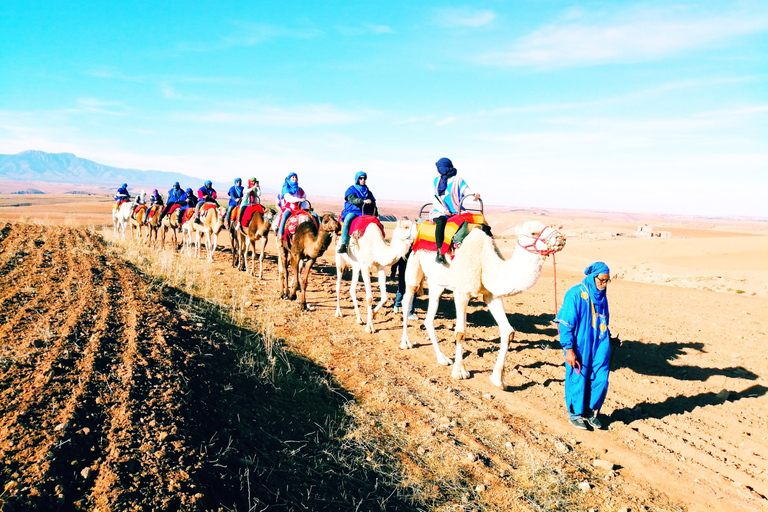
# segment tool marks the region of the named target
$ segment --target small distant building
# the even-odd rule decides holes
[[[639,225],[635,234],[636,236],[641,238],[650,237],[656,237],[667,238],[671,237],[671,232],[667,231],[654,231],[652,227],[647,225],[641,225],[640,227]]]

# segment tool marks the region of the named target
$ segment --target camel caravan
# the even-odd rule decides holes
[[[148,202],[141,195],[132,201],[125,183],[117,192],[112,214],[115,236],[125,239],[125,227],[130,225],[132,237],[163,249],[168,234],[175,249],[197,258],[201,258],[201,241],[205,241],[208,261],[213,261],[220,232],[227,229],[231,240],[232,267],[263,280],[263,262],[270,233],[276,237],[280,298],[296,301],[301,310],[312,310],[305,299],[312,266],[330,247],[334,246],[336,273],[336,317],[343,317],[341,302],[342,278],[347,269],[351,270],[349,293],[357,323],[365,326],[365,332],[376,333],[374,321],[387,302],[386,269],[396,264],[401,269],[395,313],[402,312],[401,350],[414,348],[408,333],[409,319],[417,318],[412,310],[414,296],[428,289],[428,304],[424,322],[438,364],[452,367],[451,376],[457,380],[471,377],[464,364],[462,343],[467,329],[467,309],[470,299],[479,298],[486,304],[500,331],[500,350],[489,380],[496,386],[505,390],[504,372],[505,360],[515,332],[504,309],[503,299],[530,289],[538,280],[547,257],[564,249],[566,239],[557,228],[533,220],[515,228],[518,242],[510,259],[505,260],[501,255],[485,217],[481,195],[472,192],[447,158],[437,162],[439,176],[434,180],[435,198],[421,209],[414,223],[406,218],[395,221],[389,241],[377,210],[375,197],[367,186],[367,174],[359,172],[345,194],[342,214],[315,213],[294,172],[286,178],[274,208],[261,204],[259,181],[252,177],[245,188],[239,178],[229,190],[229,205],[219,206],[216,192],[208,180],[195,194],[190,187],[183,191],[178,182],[168,191],[166,202],[156,189]],[[447,357],[439,346],[434,324],[440,298],[446,290],[452,291],[456,311],[454,360]],[[366,317],[362,316],[357,297],[357,286],[361,277],[364,285]],[[371,280],[371,273],[377,274],[379,299],[376,305]],[[255,269],[257,250],[259,265],[258,274]]]

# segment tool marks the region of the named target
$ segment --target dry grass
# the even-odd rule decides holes
[[[508,415],[476,392],[455,389],[448,380],[423,376],[416,371],[407,375],[384,372],[366,376],[353,395],[341,387],[329,370],[333,362],[327,344],[352,353],[361,350],[357,326],[342,325],[322,334],[328,342],[321,347],[303,333],[319,330],[312,315],[291,315],[293,305],[279,300],[276,293],[265,293],[261,283],[251,278],[222,278],[224,272],[203,260],[181,258],[172,251],[158,251],[129,240],[115,245],[115,250],[153,278],[153,287],[181,290],[187,313],[215,325],[237,353],[237,364],[232,373],[248,376],[270,386],[278,398],[297,393],[304,397],[301,407],[313,421],[314,442],[296,442],[286,439],[279,425],[262,424],[265,435],[275,437],[277,453],[240,453],[242,492],[248,493],[249,510],[259,510],[288,497],[261,492],[255,486],[269,475],[278,474],[293,497],[287,510],[299,509],[484,511],[497,510],[603,510],[629,506],[631,510],[681,510],[655,495],[643,500],[623,494],[588,463],[589,457],[571,450],[564,455],[553,448],[555,442],[566,446],[569,442],[551,437]],[[594,489],[584,494],[578,484],[588,478]]]

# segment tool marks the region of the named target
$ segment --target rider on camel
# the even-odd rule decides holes
[[[376,201],[374,196],[367,186],[367,174],[361,171],[355,174],[355,184],[349,187],[345,193],[345,201],[344,208],[341,214],[343,221],[343,225],[341,239],[341,243],[336,252],[346,254],[350,237],[350,227],[353,220],[367,212],[368,214],[377,215]]]
[[[117,193],[115,194],[114,198],[116,202],[120,202],[129,201],[131,198],[130,194],[128,191],[128,186],[125,182],[117,189]]]
[[[446,224],[448,217],[459,214],[462,208],[461,204],[465,197],[473,196],[476,201],[480,199],[480,194],[472,192],[464,180],[459,176],[450,159],[442,157],[436,164],[439,176],[434,179],[434,196],[433,209],[430,214],[430,218],[435,224],[435,240],[437,249],[436,262],[445,265],[446,261],[440,249],[443,243]]]
[[[234,185],[230,188],[228,192],[229,200],[228,205],[225,216],[225,220],[226,228],[229,229],[229,223],[230,214],[234,207],[238,205],[242,198],[244,189],[241,178],[236,178],[234,181]]]
[[[179,226],[181,226],[184,213],[187,209],[192,208],[197,208],[198,200],[195,196],[193,191],[191,188],[187,188],[179,203],[181,205],[178,211],[178,215],[177,222]]]
[[[157,189],[154,189],[149,199],[148,206],[148,211],[152,210],[153,207],[157,206],[161,207],[164,205],[162,196],[159,193]],[[149,217],[150,216],[146,215],[143,225],[147,224]],[[155,214],[157,216],[157,210]]]
[[[162,211],[160,215],[159,222],[162,222],[163,217],[169,212],[173,205],[180,204],[186,199],[184,191],[182,190],[178,181],[177,181],[168,192],[168,200],[165,207]]]
[[[240,203],[239,217],[235,229],[239,230],[241,226],[244,214],[247,206],[260,203],[260,187],[258,179],[255,177],[251,177],[248,181],[248,188],[244,190],[243,196]]]
[[[296,173],[291,173],[286,178],[281,191],[277,198],[278,200],[278,205],[281,209],[281,214],[279,223],[278,236],[282,237],[284,232],[286,223],[291,214],[299,211],[305,207],[307,198],[305,192],[298,184],[298,177]]]
[[[195,209],[194,222],[201,223],[200,218],[200,209],[203,204],[210,203],[218,206],[217,198],[217,194],[215,190],[212,186],[212,182],[210,180],[206,180],[203,187],[198,189],[197,194],[198,201]]]

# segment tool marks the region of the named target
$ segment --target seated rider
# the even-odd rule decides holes
[[[200,218],[200,209],[203,204],[210,203],[218,205],[217,198],[217,194],[215,190],[212,186],[212,182],[210,180],[206,180],[203,187],[199,188],[197,194],[198,201],[195,209],[194,222],[201,223]]]
[[[145,190],[141,190],[141,192],[136,196],[135,203],[137,205],[146,205],[147,201],[147,196]]]
[[[229,200],[228,205],[225,216],[225,225],[228,230],[230,226],[230,220],[229,222],[230,215],[234,207],[238,205],[242,198],[244,189],[241,178],[236,178],[234,181],[234,185],[230,188],[228,192]]]
[[[296,173],[291,173],[286,178],[281,191],[280,195],[278,195],[278,205],[281,209],[281,214],[279,223],[278,236],[282,237],[284,232],[286,223],[291,214],[297,212],[306,207],[306,202],[307,198],[305,192],[298,184],[298,177]]]
[[[168,200],[165,207],[162,211],[159,218],[158,222],[162,222],[163,217],[166,215],[175,204],[181,204],[182,201],[186,200],[185,192],[181,188],[179,182],[175,182],[172,188],[168,192]]]
[[[124,183],[117,189],[117,193],[115,194],[114,198],[116,202],[125,201],[130,201],[131,197],[128,191],[128,184]]]
[[[447,218],[460,213],[462,201],[471,194],[475,200],[480,200],[480,195],[472,192],[464,180],[459,176],[450,159],[442,157],[436,164],[439,176],[434,179],[434,196],[433,209],[430,214],[430,218],[435,224],[435,239],[437,246],[436,262],[446,264],[445,258],[441,252]]]
[[[184,213],[187,209],[192,208],[196,208],[199,202],[201,204],[203,203],[195,197],[193,190],[191,188],[187,188],[182,199],[180,203],[180,207],[178,211],[177,224],[181,226]]]
[[[241,226],[244,214],[247,206],[260,203],[260,189],[259,182],[256,177],[251,177],[248,181],[248,188],[244,190],[243,196],[240,203],[239,217],[235,229],[239,229]]]
[[[148,206],[148,212],[143,223],[145,225],[147,224],[149,217],[149,212],[152,208],[157,207],[163,207],[163,200],[157,189],[154,189],[149,199]],[[160,210],[159,209],[155,213],[156,216]]]
[[[339,253],[346,253],[348,247],[350,236],[350,227],[353,220],[358,217],[364,214],[377,215],[377,210],[374,196],[367,186],[367,174],[361,171],[355,174],[355,184],[349,187],[345,193],[345,201],[344,208],[341,214],[343,221],[343,225],[341,239],[341,243],[337,251]]]

